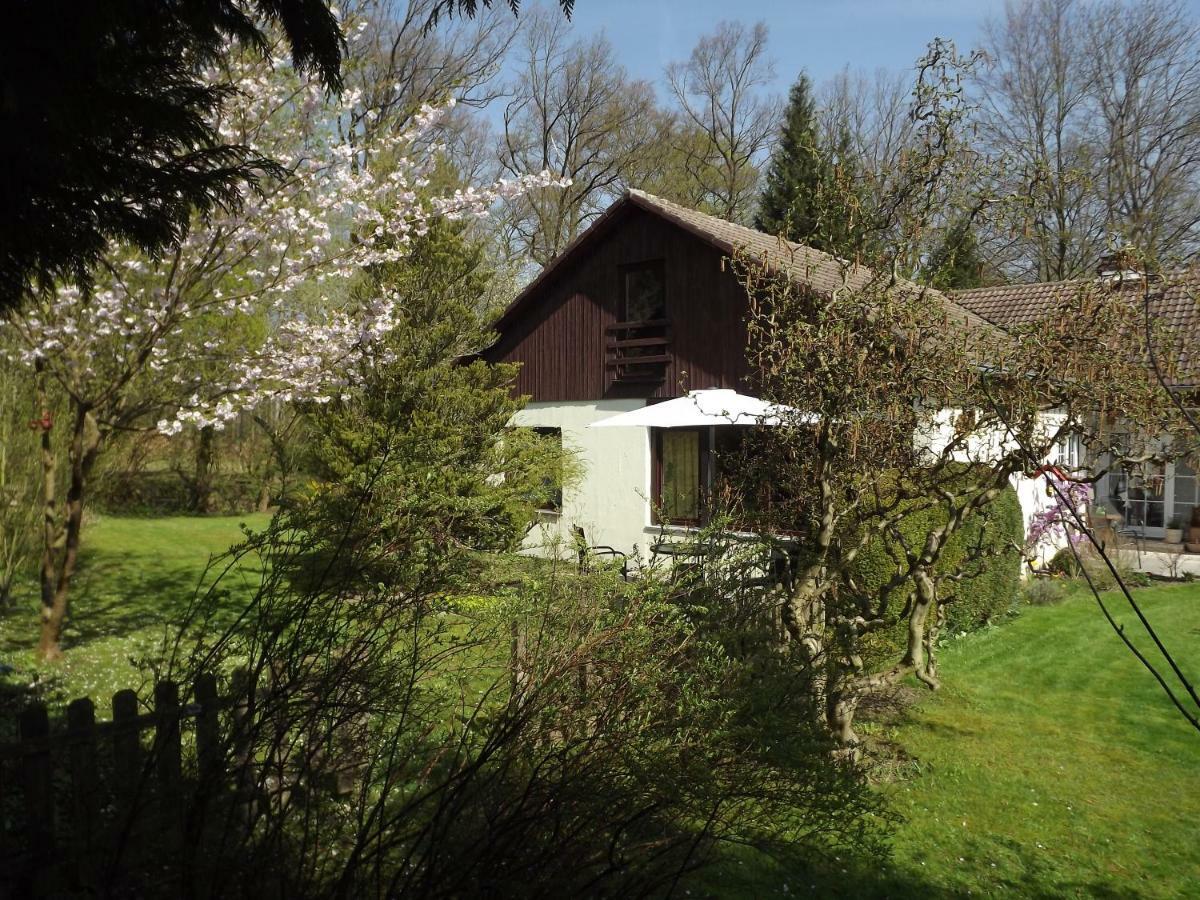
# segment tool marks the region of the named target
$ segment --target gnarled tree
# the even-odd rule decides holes
[[[936,688],[935,638],[948,606],[968,596],[988,557],[1009,554],[1008,566],[1019,566],[1017,539],[1009,547],[980,537],[962,544],[966,528],[985,536],[988,512],[1015,479],[1049,461],[1067,435],[1086,434],[1097,453],[1116,437],[1091,426],[1115,409],[1149,425],[1159,411],[1160,388],[1144,365],[1144,344],[1136,342],[1137,302],[1121,291],[1080,289],[1060,316],[1033,329],[1002,331],[930,287],[897,276],[907,239],[944,220],[946,205],[987,210],[993,198],[964,195],[978,160],[965,140],[972,110],[963,100],[959,73],[964,61],[948,46],[936,41],[922,63],[912,111],[913,141],[888,181],[894,188],[878,206],[889,215],[888,233],[900,236],[877,254],[870,268],[784,242],[769,259],[741,257],[735,262],[751,297],[750,354],[762,395],[790,408],[781,427],[762,429],[739,477],[746,498],[762,483],[773,485],[772,496],[743,512],[762,534],[791,534],[801,547],[795,574],[782,601],[782,622],[806,681],[816,693],[828,727],[851,755],[859,748],[853,718],[862,699],[911,675]],[[883,559],[883,575],[866,576],[865,558]]]

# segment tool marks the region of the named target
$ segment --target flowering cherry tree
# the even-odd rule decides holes
[[[431,197],[426,174],[437,158],[436,125],[451,105],[423,106],[405,122],[383,123],[355,114],[361,95],[355,90],[328,101],[318,85],[301,82],[283,61],[246,58],[210,77],[232,81],[238,89],[217,123],[223,137],[279,164],[265,188],[245,189],[237,206],[197,222],[180,246],[159,260],[114,245],[102,261],[94,291],[65,286],[50,296],[35,299],[0,328],[8,356],[38,372],[45,525],[41,571],[42,629],[38,652],[47,660],[59,656],[90,473],[108,435],[152,423],[165,436],[191,426],[217,428],[268,398],[320,403],[346,392],[363,359],[383,352],[383,340],[393,327],[396,298],[385,295],[350,302],[349,286],[367,267],[402,258],[413,238],[424,234],[433,218],[485,217],[497,201],[557,183],[545,172]],[[57,496],[59,461],[48,402],[51,390],[65,395],[70,412],[65,503]]]

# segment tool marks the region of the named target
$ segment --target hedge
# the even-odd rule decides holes
[[[131,472],[109,471],[96,481],[92,502],[98,511],[115,515],[173,515],[190,514],[192,500],[190,487],[179,474],[170,470]],[[211,512],[223,514],[242,514],[257,510],[262,483],[258,478],[242,473],[217,473],[212,480]]]
[[[1012,608],[1020,590],[1021,556],[1018,548],[1024,540],[1023,516],[1016,491],[1009,486],[980,514],[972,517],[949,539],[935,568],[936,574],[958,573],[971,551],[982,542],[983,557],[965,565],[966,578],[951,587],[956,596],[946,607],[946,633],[967,631],[980,627]],[[887,541],[881,539],[867,546],[856,561],[855,577],[859,584],[871,589],[879,588],[895,571],[895,564],[888,552]],[[913,513],[901,522],[901,531],[910,547],[921,543],[931,527],[945,520],[944,510],[933,508]],[[901,620],[881,634],[878,650],[886,656],[903,647],[906,639],[906,623]],[[893,603],[894,610],[903,607],[904,596],[896,596]]]

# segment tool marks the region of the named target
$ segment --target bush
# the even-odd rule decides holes
[[[956,573],[961,569],[965,577],[955,585],[943,588],[942,593],[953,590],[956,595],[945,604],[945,629],[955,632],[974,630],[1010,610],[1019,596],[1021,584],[1021,556],[1018,549],[1024,538],[1023,519],[1016,491],[1009,486],[982,514],[971,518],[950,538],[935,569],[938,574]],[[856,561],[856,580],[867,589],[877,588],[891,576],[895,569],[889,540],[881,539],[869,545]],[[919,545],[929,530],[944,520],[940,508],[916,511],[901,522],[900,531],[907,546]],[[905,645],[907,624],[902,621],[880,634],[876,643],[882,652],[892,655]],[[895,597],[894,609],[903,606],[904,597]]]
[[[1046,568],[1053,574],[1062,575],[1083,580],[1084,571],[1094,587],[1100,591],[1115,590],[1118,586],[1117,578],[1107,564],[1087,544],[1079,548],[1079,558],[1083,565],[1082,571],[1070,547],[1061,548],[1048,563]],[[1146,573],[1137,570],[1130,565],[1126,553],[1109,551],[1109,556],[1120,579],[1127,587],[1146,587],[1152,582]]]
[[[1068,582],[1055,578],[1035,578],[1026,583],[1022,591],[1022,597],[1027,604],[1036,606],[1053,605],[1062,601],[1068,593]]]
[[[1081,573],[1073,551],[1068,547],[1063,547],[1057,551],[1047,564],[1046,569],[1050,574],[1071,577],[1078,577]]]
[[[185,515],[194,513],[190,486],[177,472],[168,470],[146,471],[125,471],[107,470],[97,481],[93,504],[99,511],[114,515],[130,514],[143,515]],[[257,478],[240,473],[223,473],[213,478],[211,512],[218,514],[240,514],[252,512],[258,508],[261,486]]]

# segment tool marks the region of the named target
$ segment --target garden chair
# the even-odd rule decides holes
[[[620,561],[620,572],[623,580],[629,580],[629,560],[627,554],[608,545],[591,545],[588,541],[586,533],[582,527],[574,524],[572,531],[578,559],[578,571],[582,574],[592,571],[593,561],[597,559],[609,558],[613,562]]]

